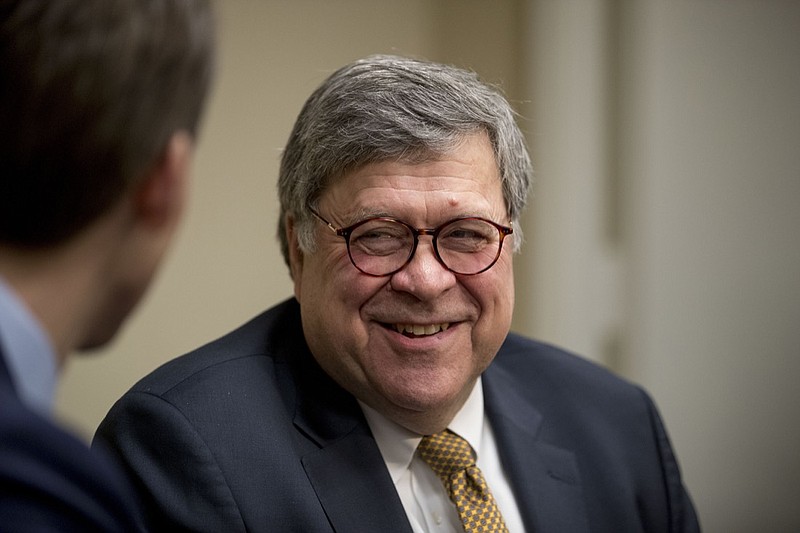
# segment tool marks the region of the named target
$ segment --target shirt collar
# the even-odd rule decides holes
[[[362,409],[391,476],[395,484],[409,467],[413,458],[422,436],[409,430],[390,420],[380,413],[359,400]],[[483,408],[483,395],[480,376],[467,400],[448,426],[449,429],[463,438],[471,445],[477,457],[480,453],[481,439],[484,417]]]
[[[49,414],[53,409],[57,377],[57,359],[49,338],[38,321],[20,298],[16,295],[11,287],[0,276],[0,349],[20,399],[31,408],[43,414]]]

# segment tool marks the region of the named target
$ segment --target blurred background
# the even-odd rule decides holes
[[[349,61],[377,52],[410,55],[467,67],[502,87],[521,115],[520,123],[528,137],[536,168],[535,196],[524,218],[526,243],[516,261],[517,302],[515,330],[574,350],[645,386],[660,407],[706,532],[800,532],[800,297],[800,2],[793,0],[408,0],[401,2],[367,0],[219,0],[221,66],[195,161],[193,197],[177,242],[151,292],[113,344],[102,352],[72,359],[60,389],[59,414],[88,439],[113,402],[138,379],[167,360],[216,338],[292,293],[275,235],[278,207],[275,184],[281,148],[306,97],[330,72]]]

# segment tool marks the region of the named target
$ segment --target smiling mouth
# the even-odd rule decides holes
[[[445,331],[450,327],[450,323],[430,324],[425,325],[421,324],[408,324],[394,323],[396,324],[387,325],[392,329],[408,337],[420,337],[433,335]]]

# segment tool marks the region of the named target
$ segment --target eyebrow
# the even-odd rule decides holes
[[[341,227],[347,227],[367,219],[376,218],[389,218],[397,220],[416,227],[415,225],[411,224],[405,219],[385,210],[373,210],[361,208],[347,216],[343,217],[344,221]],[[497,222],[494,217],[487,213],[483,212],[469,212],[463,211],[450,216],[446,219],[442,220],[437,224],[430,226],[429,229],[452,220],[460,218],[471,218],[475,217],[496,222],[500,224],[510,224],[510,222],[501,221]]]
[[[357,210],[346,215],[342,215],[343,223],[343,227],[346,227],[366,219],[382,217],[397,218],[397,217],[384,210],[379,211],[362,207]]]

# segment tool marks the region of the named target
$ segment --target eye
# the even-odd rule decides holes
[[[487,246],[492,245],[498,241],[498,231],[494,226],[485,221],[477,219],[467,219],[452,222],[443,228],[439,234],[438,239],[439,246],[455,252],[468,253],[473,253],[481,251]]]
[[[369,255],[388,255],[402,251],[406,251],[411,245],[412,235],[404,225],[390,220],[370,220],[354,229],[350,237],[350,246],[352,251]]]

